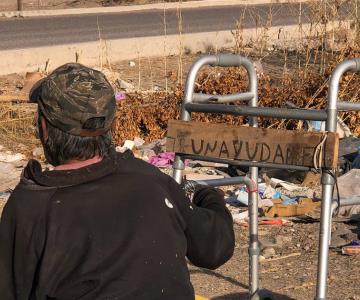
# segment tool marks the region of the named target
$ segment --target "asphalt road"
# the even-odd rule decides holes
[[[59,16],[5,19],[0,19],[0,50],[16,49],[94,41],[99,40],[99,28],[102,39],[115,39],[163,35],[165,30],[164,21],[164,12],[160,10],[142,11],[93,15]],[[217,31],[235,29],[237,21],[243,17],[243,28],[250,28],[259,27],[267,23],[273,26],[278,26],[298,24],[299,4],[269,4],[264,5],[244,6],[232,6],[182,9],[182,33],[193,33]],[[179,18],[177,10],[167,10],[166,15],[166,34],[179,34]],[[302,22],[307,23],[310,19],[310,10],[307,4],[302,4]],[[346,8],[342,9],[346,15]]]

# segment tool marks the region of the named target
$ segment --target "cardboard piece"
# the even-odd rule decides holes
[[[283,164],[301,166],[314,167],[314,155],[319,144],[323,141],[324,137],[323,133],[260,128],[244,126],[235,126],[224,124],[216,124],[196,122],[188,121],[190,122],[170,120],[168,127],[166,150],[172,152],[225,159],[232,159],[248,161],[257,161],[278,164]],[[334,133],[327,133],[327,137],[322,150],[323,157],[322,166],[326,166],[331,168],[335,168],[337,164],[339,144],[338,134]]]
[[[273,200],[274,204],[272,207],[265,208],[264,211],[264,215],[267,217],[290,217],[295,216],[304,215],[311,212],[315,209],[319,207],[320,207],[320,202],[313,202],[313,200],[308,198],[301,198],[298,204],[290,204],[286,205],[282,203],[281,199],[275,199]]]

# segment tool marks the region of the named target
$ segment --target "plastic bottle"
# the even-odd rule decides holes
[[[356,157],[352,163],[352,168],[355,169],[360,169],[360,146],[358,146],[358,153]]]

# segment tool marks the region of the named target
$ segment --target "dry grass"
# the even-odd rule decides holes
[[[26,152],[31,152],[34,146],[39,144],[36,138],[35,133],[35,125],[36,105],[32,104],[23,103],[19,104],[15,103],[0,103],[0,144],[9,148],[16,150],[20,149]],[[27,146],[25,150],[24,145]]]

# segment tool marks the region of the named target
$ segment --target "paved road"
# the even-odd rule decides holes
[[[164,35],[164,12],[159,10],[91,15],[62,16],[4,19],[0,19],[0,50],[25,48],[83,42],[95,41],[99,39],[99,27],[101,33],[101,37],[105,39],[115,39]],[[273,26],[289,25],[298,23],[299,4],[265,4],[267,5],[241,6],[232,6],[183,9],[182,14],[183,33],[194,33],[235,29],[235,22],[244,14],[244,28],[252,28],[266,23],[271,12]],[[167,34],[177,34],[179,30],[179,18],[176,10],[167,10],[166,15],[166,26]],[[310,9],[307,4],[303,4],[303,22],[308,22]],[[347,9],[343,8],[345,14]]]

